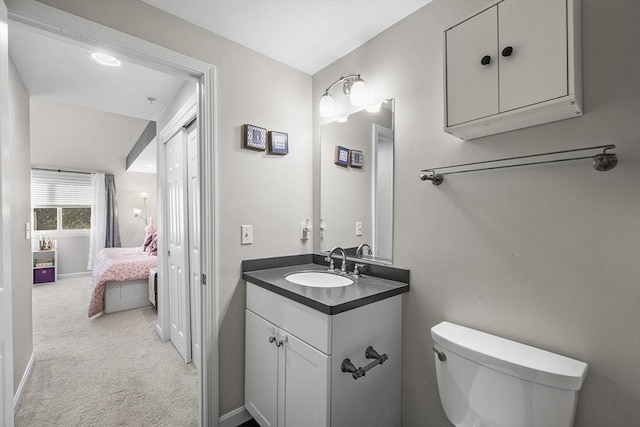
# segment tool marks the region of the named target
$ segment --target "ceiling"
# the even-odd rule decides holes
[[[37,32],[18,23],[10,22],[9,29],[9,53],[30,95],[64,103],[127,116],[149,120],[157,120],[185,81],[180,78],[125,61],[121,67],[107,67],[99,65],[91,59],[90,54],[96,50],[91,47],[59,39]],[[152,104],[146,97],[152,97],[156,99]]]
[[[432,0],[217,0],[213,1],[193,0],[141,0],[153,6],[309,74],[314,74],[350,52],[425,5]]]
[[[217,0],[213,1],[193,0],[141,0],[147,3],[306,73],[313,74],[324,68],[431,1],[427,0]],[[122,67],[113,68],[101,66],[91,60],[90,55],[94,50],[91,46],[59,37],[54,37],[10,20],[9,29],[9,52],[30,95],[44,98],[54,101],[147,120],[157,120],[186,80],[124,60]],[[133,167],[147,172],[155,153],[148,153]],[[152,103],[149,97],[156,98]]]

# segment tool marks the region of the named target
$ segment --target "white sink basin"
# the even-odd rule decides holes
[[[330,288],[346,286],[353,284],[355,282],[347,277],[335,274],[322,272],[302,272],[298,273],[294,273],[284,276],[286,280],[296,284],[311,287],[315,287]]]

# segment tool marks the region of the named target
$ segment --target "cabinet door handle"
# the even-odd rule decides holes
[[[287,342],[287,338],[286,336],[281,339],[278,339],[274,336],[272,336],[268,339],[270,343],[275,343],[276,346],[279,347],[286,343]]]
[[[511,55],[513,52],[513,47],[511,46],[506,46],[502,51],[502,56],[505,57],[511,56]]]
[[[490,55],[486,55],[482,57],[481,61],[480,61],[482,65],[486,65],[490,64],[491,60],[491,56]]]

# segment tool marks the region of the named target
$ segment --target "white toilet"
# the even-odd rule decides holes
[[[434,347],[438,388],[444,410],[449,420],[457,427],[571,427],[573,424],[578,392],[587,374],[588,367],[586,363],[482,332],[447,322],[442,322],[431,329]]]

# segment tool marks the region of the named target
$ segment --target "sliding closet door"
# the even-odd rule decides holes
[[[200,202],[198,170],[198,135],[196,122],[193,122],[187,129],[188,182],[189,230],[189,251],[190,273],[190,299],[192,354],[192,360],[197,369],[200,370],[201,347],[201,277],[200,258],[201,254],[200,241]]]
[[[168,273],[170,334],[170,340],[187,363],[191,361],[190,314],[188,259],[188,234],[186,189],[187,176],[186,130],[181,129],[165,143],[166,173],[166,191],[168,234],[166,238],[168,249]]]

